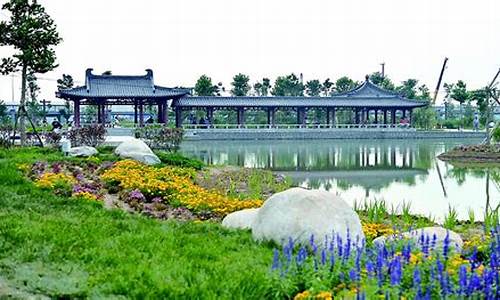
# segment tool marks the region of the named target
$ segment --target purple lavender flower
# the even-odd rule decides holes
[[[134,190],[132,190],[129,194],[129,198],[133,200],[144,201],[145,201],[145,197],[140,190],[136,189]]]
[[[443,255],[445,259],[445,261],[448,260],[448,256],[450,241],[449,232],[448,229],[444,240],[443,247]]]
[[[305,248],[303,247],[301,247],[298,252],[296,260],[298,265],[300,265],[304,262],[307,257],[307,252]]]
[[[324,249],[322,249],[321,254],[321,264],[324,265],[326,264],[326,255],[327,257],[326,250]]]
[[[154,197],[151,201],[154,203],[162,203],[163,201],[164,200],[160,197]]]
[[[358,278],[357,273],[355,269],[351,269],[349,272],[349,277],[351,281],[356,282],[357,282]]]
[[[60,163],[54,163],[52,166],[52,171],[57,174],[58,173],[60,173],[62,168]]]
[[[417,266],[414,270],[413,275],[413,286],[416,288],[420,288],[421,284],[421,276],[420,271],[418,267]]]
[[[367,272],[367,274],[370,278],[373,274],[374,270],[374,266],[372,262],[371,261],[367,261],[365,265],[365,266]]]
[[[279,258],[280,258],[280,254],[278,250],[276,249],[274,249],[274,253],[273,260],[272,269],[273,271],[279,268],[280,263]]]
[[[459,275],[458,273],[459,278],[459,282],[458,280],[459,286],[459,292],[462,296],[463,295],[467,296],[467,269],[465,265],[461,265],[459,269]]]
[[[400,258],[399,256],[396,256],[392,262],[391,265],[391,271],[390,276],[391,284],[395,285],[400,284],[402,277],[402,268]]]

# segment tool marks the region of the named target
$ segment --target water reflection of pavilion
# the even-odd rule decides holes
[[[204,142],[191,142],[184,144],[182,148],[185,153],[200,158],[208,164],[226,164],[257,168],[264,168],[286,174],[300,184],[306,182],[312,187],[327,186],[332,180],[341,181],[348,185],[355,185],[362,186],[366,189],[379,189],[396,181],[412,183],[417,175],[425,175],[431,166],[431,161],[434,157],[431,153],[429,144],[399,141],[376,141],[372,140],[356,141],[330,141],[273,141],[261,142],[241,141],[230,143]]]

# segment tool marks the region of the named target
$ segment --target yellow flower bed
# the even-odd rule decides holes
[[[79,199],[81,199],[91,201],[97,201],[98,199],[98,197],[90,192],[83,191],[81,192],[77,192],[72,194],[72,197]]]
[[[234,211],[249,208],[259,207],[263,204],[261,200],[245,200],[231,199],[216,192],[207,190],[194,184],[192,180],[194,174],[193,170],[179,168],[167,166],[160,168],[156,168],[144,165],[138,162],[130,160],[124,160],[116,163],[113,167],[102,174],[100,178],[109,183],[118,183],[121,188],[126,189],[138,189],[145,195],[151,197],[161,197],[171,203],[177,203],[190,209],[196,211],[208,210],[218,215],[222,216]]]
[[[389,226],[384,224],[374,223],[362,223],[362,229],[367,239],[373,239],[380,236],[387,235],[391,235],[396,233],[393,228]]]
[[[313,297],[311,293],[307,290],[305,291],[304,291],[295,295],[294,300],[316,299],[327,300],[332,300],[333,298],[331,293],[327,291],[324,291],[320,292]]]
[[[35,185],[38,187],[46,189],[54,189],[56,186],[61,185],[71,185],[75,183],[77,181],[72,176],[64,174],[65,173],[58,173],[46,172],[48,173],[43,173],[39,178],[35,180]]]

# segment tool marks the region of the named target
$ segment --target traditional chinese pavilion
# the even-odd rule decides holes
[[[275,113],[279,110],[284,110],[297,115],[297,125],[305,125],[307,110],[312,109],[320,109],[326,112],[326,125],[335,125],[336,112],[340,110],[352,112],[352,124],[364,124],[371,118],[370,122],[377,124],[396,124],[398,112],[400,119],[411,121],[413,109],[426,106],[426,102],[408,99],[393,91],[385,90],[370,82],[368,76],[362,84],[350,91],[326,97],[243,96],[233,96],[229,97],[215,96],[191,96],[189,90],[183,89],[161,87],[154,84],[152,70],[146,70],[146,75],[138,76],[94,75],[90,68],[86,72],[86,85],[56,93],[57,97],[73,101],[74,107],[75,126],[80,126],[80,105],[97,105],[98,122],[105,123],[105,106],[110,105],[134,105],[134,120],[140,126],[144,126],[144,105],[156,105],[158,109],[158,123],[168,123],[168,102],[172,99],[170,107],[175,111],[175,127],[182,127],[187,116],[186,112],[199,111],[204,111],[208,125],[215,124],[214,111],[221,110],[233,110],[237,112],[237,125],[245,125],[245,111],[252,110],[261,110],[267,112],[267,125],[276,125]]]
[[[189,90],[185,89],[168,88],[154,85],[153,70],[147,69],[145,75],[134,76],[112,75],[96,75],[92,73],[92,69],[87,69],[85,76],[85,86],[82,86],[57,92],[56,96],[63,99],[73,101],[74,105],[74,123],[76,127],[80,127],[80,109],[82,105],[95,105],[97,108],[97,122],[104,124],[106,120],[106,106],[111,105],[132,105],[134,108],[134,121],[142,127],[144,124],[144,105],[154,105],[158,107],[158,123],[168,123],[168,101],[177,99],[189,94]]]

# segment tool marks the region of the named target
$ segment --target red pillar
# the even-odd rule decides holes
[[[80,127],[80,100],[75,100],[74,103],[74,126],[78,128]]]
[[[140,100],[139,103],[139,126],[142,127],[144,126],[144,112],[142,100]]]
[[[134,124],[137,125],[138,121],[138,113],[137,100],[135,100],[134,103]]]

